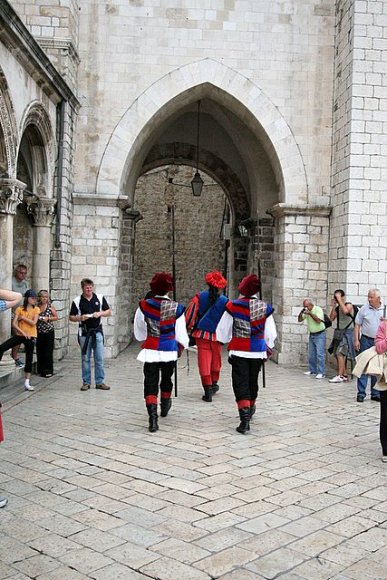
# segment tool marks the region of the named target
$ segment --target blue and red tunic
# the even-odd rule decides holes
[[[216,328],[225,310],[228,299],[225,295],[219,295],[215,302],[211,305],[209,291],[205,290],[195,295],[187,308],[186,317],[187,328],[192,331],[193,338],[199,338],[212,341],[216,341]]]
[[[250,352],[265,352],[267,348],[264,336],[266,319],[272,314],[274,310],[271,305],[264,302],[256,298],[242,297],[227,303],[226,310],[233,318],[232,338],[228,346],[228,350]]]
[[[177,340],[176,342],[175,329],[176,319],[183,315],[185,310],[183,306],[177,302],[159,297],[154,297],[147,299],[140,300],[139,306],[144,316],[147,328],[147,337],[141,348],[162,351],[179,351]]]

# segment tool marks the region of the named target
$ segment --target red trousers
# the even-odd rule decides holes
[[[210,386],[218,382],[222,363],[221,355],[222,346],[220,342],[197,338],[195,340],[198,351],[198,362],[199,372],[203,386]]]

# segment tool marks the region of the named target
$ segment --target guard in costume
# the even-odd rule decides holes
[[[195,295],[188,305],[186,316],[187,329],[190,333],[191,339],[196,343],[198,354],[198,366],[204,393],[202,400],[208,402],[212,402],[212,397],[219,389],[218,383],[221,367],[221,356],[222,344],[218,342],[216,334],[216,328],[225,310],[228,299],[220,292],[227,286],[227,281],[219,271],[212,271],[205,276],[205,281],[208,286],[208,290],[203,291]]]
[[[168,293],[172,291],[174,282],[170,273],[158,272],[153,277],[150,283],[151,296],[140,301],[139,306],[136,311],[134,321],[134,330],[135,338],[139,341],[144,341],[137,359],[144,363],[144,398],[149,417],[149,431],[154,432],[158,430],[158,415],[157,408],[159,387],[161,392],[160,410],[162,418],[167,416],[172,404],[171,395],[173,386],[172,377],[178,356],[188,345],[189,340],[185,324],[184,307],[170,298]]]
[[[258,392],[258,375],[264,361],[271,353],[277,334],[272,314],[274,310],[272,306],[259,299],[257,295],[259,288],[259,279],[255,274],[244,277],[238,287],[240,294],[238,299],[228,302],[224,313],[216,330],[218,340],[222,343],[228,343],[229,361],[232,367],[232,384],[240,418],[240,425],[235,429],[240,433],[245,433],[250,430],[250,420],[255,412]]]

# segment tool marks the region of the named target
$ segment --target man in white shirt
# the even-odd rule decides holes
[[[255,404],[258,393],[258,376],[265,359],[270,355],[277,335],[275,324],[272,314],[274,310],[271,305],[266,303],[258,298],[257,293],[259,289],[259,278],[253,274],[245,277],[238,286],[240,296],[235,300],[227,302],[226,310],[217,326],[216,333],[218,341],[222,343],[229,343],[229,361],[232,366],[232,384],[241,422],[236,429],[239,433],[245,433],[250,430],[250,420],[255,411]]]
[[[168,294],[173,290],[173,278],[169,273],[157,272],[150,281],[151,296],[140,301],[134,320],[134,336],[139,341],[144,341],[137,359],[144,363],[144,398],[149,417],[149,431],[154,432],[158,430],[158,419],[157,408],[159,387],[161,392],[161,416],[166,417],[172,405],[171,395],[173,386],[172,377],[177,359],[181,351],[188,347],[189,339],[186,328],[184,313],[184,307],[170,298]]]

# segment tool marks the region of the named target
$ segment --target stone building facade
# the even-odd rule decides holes
[[[386,126],[387,0],[245,0],[171,1],[83,0],[35,2],[14,0],[11,7],[4,1],[1,36],[2,97],[17,111],[12,126],[1,118],[1,143],[9,141],[17,152],[23,140],[23,116],[32,102],[47,120],[43,128],[36,122],[24,141],[24,149],[37,138],[46,160],[45,178],[29,183],[28,161],[7,174],[36,197],[54,224],[46,223],[46,253],[40,257],[29,232],[31,215],[27,201],[14,218],[2,208],[3,222],[19,233],[13,239],[2,230],[2,259],[8,259],[4,283],[8,282],[13,262],[23,258],[31,268],[35,283],[47,280],[63,314],[57,344],[59,357],[75,342],[65,319],[71,297],[79,292],[79,280],[86,275],[93,278],[114,309],[105,331],[109,356],[115,356],[131,340],[131,321],[138,294],[144,290],[145,268],[167,267],[158,240],[171,237],[171,231],[165,234],[167,210],[160,207],[162,196],[176,198],[175,213],[187,207],[184,239],[175,255],[185,266],[198,254],[227,273],[230,296],[244,272],[261,271],[264,295],[274,303],[279,334],[275,358],[284,364],[305,359],[306,334],[295,320],[303,298],[308,296],[324,307],[335,287],[343,287],[352,301],[364,302],[368,288],[376,285],[386,294]],[[198,202],[189,195],[189,167],[200,171],[206,184],[217,183],[216,203],[204,193]],[[8,41],[14,27],[24,30],[22,46],[36,47],[22,62]],[[203,271],[197,266],[184,274],[184,298],[196,290]],[[35,55],[38,51],[52,84],[39,82]],[[201,222],[208,233],[225,232],[216,244],[196,232]],[[23,77],[23,97],[16,91]],[[196,235],[197,245],[187,243]]]

